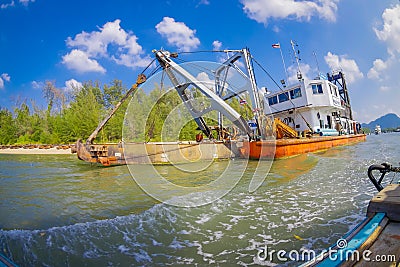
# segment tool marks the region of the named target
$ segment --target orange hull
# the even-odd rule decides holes
[[[337,146],[341,146],[361,142],[366,140],[366,134],[359,134],[357,135],[333,136],[314,137],[301,139],[281,139],[270,141],[269,140],[261,141],[244,142],[243,146],[239,150],[243,157],[254,159],[265,158],[283,158],[316,151],[325,150]]]

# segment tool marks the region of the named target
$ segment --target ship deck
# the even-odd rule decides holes
[[[302,138],[298,138],[244,142],[233,140],[229,142],[213,142],[209,141],[205,142],[172,142],[103,144],[84,144],[78,140],[76,145],[78,158],[91,163],[99,163],[106,166],[120,164],[141,164],[145,163],[154,164],[168,164],[191,162],[200,160],[221,159],[227,159],[236,157],[240,157],[254,159],[263,159],[284,158],[328,149],[337,146],[342,146],[364,141],[366,140],[366,135],[362,134],[357,135],[329,136]]]
[[[242,155],[253,159],[266,158],[284,158],[307,153],[325,150],[333,147],[347,145],[365,141],[367,136],[364,134],[357,134],[355,135],[329,136],[316,136],[308,138],[299,138],[281,139],[270,141],[262,141],[248,142],[244,144],[240,151]]]

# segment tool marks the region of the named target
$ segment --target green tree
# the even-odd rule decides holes
[[[111,84],[102,86],[97,82],[87,82],[80,88],[75,88],[67,92],[56,87],[54,82],[47,81],[43,89],[43,96],[47,102],[46,108],[41,109],[33,103],[29,105],[24,102],[14,109],[14,115],[6,109],[0,109],[0,144],[7,144],[17,143],[21,144],[34,143],[69,143],[74,142],[78,139],[86,139],[96,128],[99,122],[103,120],[128,91],[119,80],[113,80]],[[95,142],[116,142],[121,140],[123,129],[126,142],[139,141],[164,141],[193,140],[196,134],[200,132],[196,123],[187,112],[184,106],[179,110],[174,110],[177,106],[182,105],[182,101],[175,89],[168,91],[156,84],[153,89],[147,94],[140,88],[123,104],[100,132]],[[195,88],[190,88],[185,89],[189,99],[193,99],[192,106],[198,110],[207,109],[211,104],[210,100],[203,95]],[[250,105],[241,105],[236,97],[226,101],[247,120],[253,117]],[[209,126],[217,126],[217,111],[206,112],[203,117]],[[224,126],[230,126],[231,122],[224,120]],[[214,138],[218,134],[214,131]],[[245,97],[249,104],[249,99]]]
[[[12,114],[8,109],[2,108],[0,110],[0,144],[5,145],[14,144],[17,140],[17,133],[14,121]]]
[[[104,85],[103,88],[103,104],[106,110],[107,109],[112,109],[121,99],[125,94],[127,90],[123,87],[122,82],[123,81],[118,80],[114,80],[111,84],[111,86]]]
[[[126,142],[142,142],[146,140],[145,128],[146,126],[146,116],[150,111],[151,106],[149,97],[140,87],[138,90],[134,92],[132,97],[127,105],[126,116],[124,116],[123,126],[124,136]]]
[[[241,100],[242,99],[246,101],[245,104],[240,104],[240,103],[239,99],[235,97],[227,101],[228,104],[236,111],[247,121],[252,119],[253,118],[253,114],[250,102],[250,99],[247,93],[246,95],[242,96]]]
[[[175,90],[171,90],[167,91],[156,86],[149,94],[149,101],[148,105],[151,105],[151,111],[147,119],[146,128],[146,141],[177,141],[175,140],[162,140],[162,135],[163,127],[167,127],[164,131],[168,132],[169,131],[168,127],[175,127],[177,126],[172,124],[165,124],[167,117],[171,114],[172,110],[182,102],[179,96]],[[173,112],[171,116],[177,115]],[[172,120],[175,118],[169,118]]]
[[[366,127],[362,127],[364,128],[360,128],[362,129],[360,130],[366,134],[370,134],[371,133],[371,129]]]
[[[104,128],[102,132],[103,137],[108,141],[119,142],[122,138],[122,127],[126,110],[129,103],[129,99],[127,99],[120,107],[113,116],[108,122]],[[110,86],[104,85],[103,90],[104,116],[108,115],[115,106],[122,98],[126,94],[127,90],[122,84],[121,80],[114,80]]]
[[[16,135],[18,138],[16,142],[20,144],[27,144],[31,142],[31,136],[33,132],[33,127],[31,118],[30,114],[30,110],[26,102],[24,102],[19,106],[21,107],[16,107],[14,111],[15,115]]]
[[[97,126],[101,118],[101,110],[102,106],[98,101],[102,101],[101,94],[101,90],[96,86],[91,83],[85,83],[82,88],[74,93],[72,101],[69,104],[69,108],[63,110],[62,115],[63,120],[61,126],[59,121],[57,121],[57,128],[60,132],[60,140],[64,143],[74,142],[78,139],[86,139]]]

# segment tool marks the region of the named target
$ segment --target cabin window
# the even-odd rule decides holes
[[[301,91],[301,89],[300,88],[296,88],[290,91],[290,98],[293,99],[297,98],[302,96]]]
[[[269,97],[268,100],[270,106],[278,103],[278,100],[276,94],[275,96]]]
[[[322,84],[312,84],[312,88],[313,94],[321,94],[323,93]]]
[[[331,96],[332,95],[338,96],[337,90],[336,86],[334,86],[331,84],[329,84]]]
[[[283,93],[282,93],[278,95],[279,103],[281,103],[289,100],[289,93],[287,92]]]

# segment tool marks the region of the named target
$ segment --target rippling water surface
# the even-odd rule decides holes
[[[248,186],[257,163],[251,161],[243,178],[229,194],[211,204],[195,208],[181,208],[159,203],[147,195],[135,184],[126,166],[106,168],[89,165],[76,159],[74,155],[0,155],[0,251],[22,266],[118,266],[195,264],[200,265],[213,264],[223,266],[260,264],[265,265],[283,264],[275,259],[271,262],[257,259],[258,249],[266,246],[274,250],[292,250],[311,249],[317,252],[326,248],[362,220],[369,200],[376,191],[366,176],[367,166],[387,161],[396,165],[400,159],[400,134],[385,134],[377,136],[367,136],[367,142],[287,159],[275,161],[262,186],[252,193],[248,193]],[[214,176],[226,167],[229,161],[216,161],[206,171],[181,176],[174,166],[157,166],[158,171],[170,180],[182,185],[195,186],[212,180]],[[179,196],[179,201],[185,202],[208,197],[209,192],[201,192],[188,196]],[[285,265],[296,265],[301,262],[288,261]],[[240,160],[235,159],[234,163],[240,165]]]

